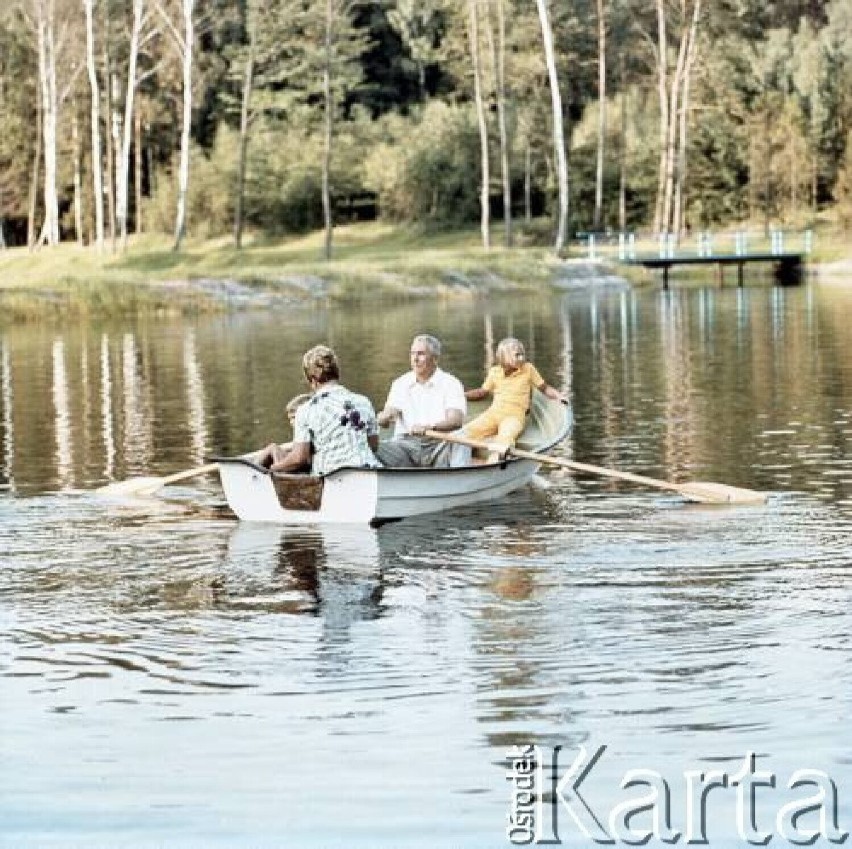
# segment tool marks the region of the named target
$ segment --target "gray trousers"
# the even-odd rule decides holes
[[[471,463],[471,452],[469,447],[423,437],[407,435],[388,441],[382,442],[375,453],[380,462],[387,467],[429,467],[442,468],[464,466]]]

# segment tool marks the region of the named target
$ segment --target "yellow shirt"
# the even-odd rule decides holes
[[[529,409],[532,389],[544,386],[545,382],[535,366],[526,361],[519,369],[509,375],[505,374],[502,366],[498,365],[490,368],[482,387],[492,393],[493,399],[490,411],[502,416],[514,415],[523,418]]]

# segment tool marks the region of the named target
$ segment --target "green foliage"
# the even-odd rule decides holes
[[[455,226],[478,220],[479,143],[473,114],[466,0],[332,0],[333,23],[330,42],[326,43],[326,0],[211,0],[197,4],[192,170],[187,214],[190,234],[217,236],[232,232],[239,157],[238,127],[245,67],[250,55],[254,62],[245,191],[245,226],[267,234],[300,233],[322,226],[321,201],[325,76],[328,72],[334,110],[329,183],[338,213],[350,207],[350,200],[377,197],[380,214],[388,220]],[[685,218],[696,228],[742,219],[795,221],[849,197],[848,137],[852,124],[852,0],[704,0],[690,96]],[[617,223],[621,105],[626,104],[628,222],[633,227],[647,226],[653,217],[660,153],[656,68],[656,5],[645,0],[605,0],[608,29],[608,133],[605,154],[605,217],[609,225]],[[14,243],[26,229],[37,135],[38,69],[35,35],[22,14],[29,4],[0,4],[0,214]],[[536,5],[526,0],[501,0],[507,23],[507,102],[516,206],[521,204],[521,181],[529,150],[533,198],[553,198],[553,148],[549,93]],[[597,137],[597,9],[593,0],[550,4],[570,150],[571,188],[576,226],[587,227],[592,215]],[[183,84],[167,38],[145,42],[137,104],[143,119],[145,227],[171,233],[176,209],[174,164],[181,126],[175,115]],[[63,104],[58,131],[60,202],[70,223],[73,197],[70,117],[77,113],[83,159],[84,218],[92,220],[92,193],[87,82],[79,54],[57,69],[60,80],[78,80]],[[126,1],[101,0],[96,23],[102,96],[112,90],[118,114],[122,112],[123,87],[109,88],[102,59],[108,47],[113,70],[120,78],[127,61]],[[689,5],[666,1],[673,65],[682,18]],[[489,117],[495,117],[493,58],[484,39],[483,74]],[[494,22],[496,0],[481,0],[482,20]],[[491,148],[497,164],[497,121],[491,120]],[[102,114],[105,141],[111,116]],[[500,196],[495,166],[493,196]]]
[[[230,231],[233,218],[233,203],[235,179],[235,133],[224,128],[217,136],[213,150],[208,152],[193,144],[191,152],[191,170],[194,177],[190,182],[187,204],[187,231],[194,236],[205,237],[220,235]],[[172,165],[161,170],[156,181],[157,188],[144,204],[143,217],[148,228],[160,233],[171,233],[174,225],[177,196],[176,174],[177,170],[177,157]]]
[[[478,190],[475,176],[478,170],[478,132],[471,109],[432,101],[416,117],[406,118],[395,116],[385,122],[386,140],[372,149],[364,164],[366,186],[377,194],[381,215],[391,220],[447,224],[476,220],[478,213]]]

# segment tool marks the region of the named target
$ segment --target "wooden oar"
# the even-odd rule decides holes
[[[532,460],[544,464],[635,483],[678,493],[685,499],[693,502],[715,504],[756,504],[765,503],[767,499],[766,493],[712,482],[677,483],[651,478],[646,476],[535,453],[510,446],[507,453],[511,456]],[[432,438],[456,443],[489,451],[500,450],[494,444],[471,439],[455,434],[426,430],[425,435]]]
[[[96,492],[113,496],[146,496],[154,494],[162,487],[209,473],[218,469],[218,464],[213,463],[183,471],[162,477],[137,477],[99,487]]]

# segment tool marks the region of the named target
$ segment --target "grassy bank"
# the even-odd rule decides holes
[[[261,306],[308,304],[323,300],[344,301],[367,298],[458,297],[489,291],[545,289],[559,277],[571,276],[571,266],[559,261],[545,245],[547,224],[518,232],[519,248],[507,249],[498,246],[503,232],[496,225],[493,234],[494,247],[485,253],[477,229],[430,233],[415,229],[369,222],[336,229],[333,260],[322,260],[323,233],[278,240],[247,239],[243,250],[235,250],[229,238],[205,241],[188,239],[178,254],[171,249],[171,240],[164,236],[146,236],[132,239],[126,252],[107,250],[100,256],[95,250],[70,244],[34,252],[16,248],[0,252],[0,320],[35,320],[53,316],[116,316],[149,313],[185,314]],[[826,231],[815,237],[813,259],[818,262],[847,258],[851,253],[842,234]],[[615,259],[618,250],[612,245],[599,245],[599,255]],[[656,242],[650,238],[636,245],[639,252],[656,251]],[[585,256],[585,247],[573,246],[574,256]],[[728,233],[715,236],[720,248]],[[588,278],[588,270],[579,275]]]
[[[248,240],[242,250],[236,250],[229,239],[199,241],[187,240],[178,254],[165,237],[148,236],[132,240],[126,252],[98,252],[67,244],[31,253],[21,248],[0,252],[0,302],[7,317],[25,318],[65,312],[113,315],[143,311],[186,313],[256,305],[307,303],[321,299],[345,301],[367,297],[398,298],[427,295],[447,296],[487,290],[537,288],[548,285],[559,262],[543,247],[482,250],[478,231],[426,234],[417,230],[371,223],[337,228],[332,261],[322,260],[322,233],[279,241]]]

